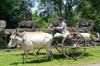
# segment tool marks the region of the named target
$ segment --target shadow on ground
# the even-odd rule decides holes
[[[57,53],[56,55],[55,53],[53,59],[55,59],[59,61],[60,63],[61,61],[62,59],[63,61],[66,60],[73,60],[77,61],[77,59],[69,59],[64,56],[63,53]],[[25,63],[28,64],[39,63],[37,59],[36,60],[28,61]],[[90,53],[85,53],[80,59],[90,56],[94,56],[90,54],[88,54]],[[40,63],[50,62],[50,57],[46,62],[45,60],[45,56],[43,59],[39,59],[42,61]],[[23,64],[23,60],[22,62],[15,62],[10,64],[10,65],[14,65]],[[41,55],[45,55],[47,53],[39,53],[38,56]],[[18,54],[14,56],[22,55],[23,54]],[[29,53],[29,55],[33,55],[33,53]],[[29,58],[27,59],[31,59],[33,58]],[[25,61],[25,56],[24,59]]]

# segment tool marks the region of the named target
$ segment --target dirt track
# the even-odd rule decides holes
[[[83,65],[84,66],[100,66],[100,63],[96,64],[95,64]]]

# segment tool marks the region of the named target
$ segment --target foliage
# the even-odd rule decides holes
[[[41,20],[45,18],[46,17],[41,17],[37,15],[38,11],[37,9],[32,15],[32,19],[36,21],[37,21],[37,28],[46,28],[47,26],[46,22],[43,20]]]
[[[89,35],[90,33],[90,38],[95,39],[97,37],[95,35],[91,34],[91,31],[88,31]]]
[[[76,10],[71,10],[69,14],[69,18],[67,22],[67,26],[71,27],[75,27],[77,22],[79,19],[77,16],[76,12],[74,11]]]
[[[100,3],[99,5],[100,1],[100,0],[89,0],[87,1],[91,2],[92,7],[99,12],[100,8]]]
[[[82,8],[82,11],[80,11],[78,16],[82,18],[89,19],[95,18],[95,14],[96,16],[95,12],[96,13],[94,9],[94,11],[90,9],[93,9],[91,5],[89,4],[85,6]]]
[[[59,17],[57,13],[55,12],[53,16],[51,17],[53,18],[48,18],[48,22],[46,22],[50,25],[53,19],[58,19]]]
[[[98,19],[94,20],[95,21],[94,26],[95,27],[93,27],[95,31],[100,33],[100,28],[99,23],[100,25],[100,19],[96,18]]]
[[[37,21],[37,28],[48,28],[48,26],[52,23],[50,22],[54,19],[58,19],[59,17],[56,12],[54,14],[52,18],[48,18],[44,16],[40,15],[42,16],[39,16],[37,15],[38,11],[37,9],[32,15],[32,19]]]

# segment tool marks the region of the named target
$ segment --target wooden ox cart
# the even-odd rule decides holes
[[[94,21],[92,20],[79,20],[77,23],[76,27],[73,28],[76,28],[78,32],[72,32],[63,37],[64,36],[60,37],[55,37],[53,43],[52,43],[58,51],[63,53],[65,57],[72,59],[77,59],[81,57],[85,52],[87,48],[90,48],[95,47],[95,42],[94,44],[91,38],[90,39],[90,34],[86,32],[90,30],[91,30],[94,24]],[[53,29],[51,28],[37,28],[37,31],[43,31],[49,33],[51,33]],[[88,34],[89,37],[83,36],[86,34]],[[71,28],[68,28],[68,30],[72,30],[72,26]]]

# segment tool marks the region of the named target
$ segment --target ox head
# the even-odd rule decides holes
[[[8,42],[8,47],[13,47],[17,44],[16,40],[17,42],[16,35],[17,34],[13,35],[10,39],[9,44]]]
[[[21,37],[21,35],[16,29],[16,32],[12,33],[11,37],[10,35],[10,40],[8,44],[8,47],[13,47],[18,44],[17,39],[18,41],[17,37]]]

